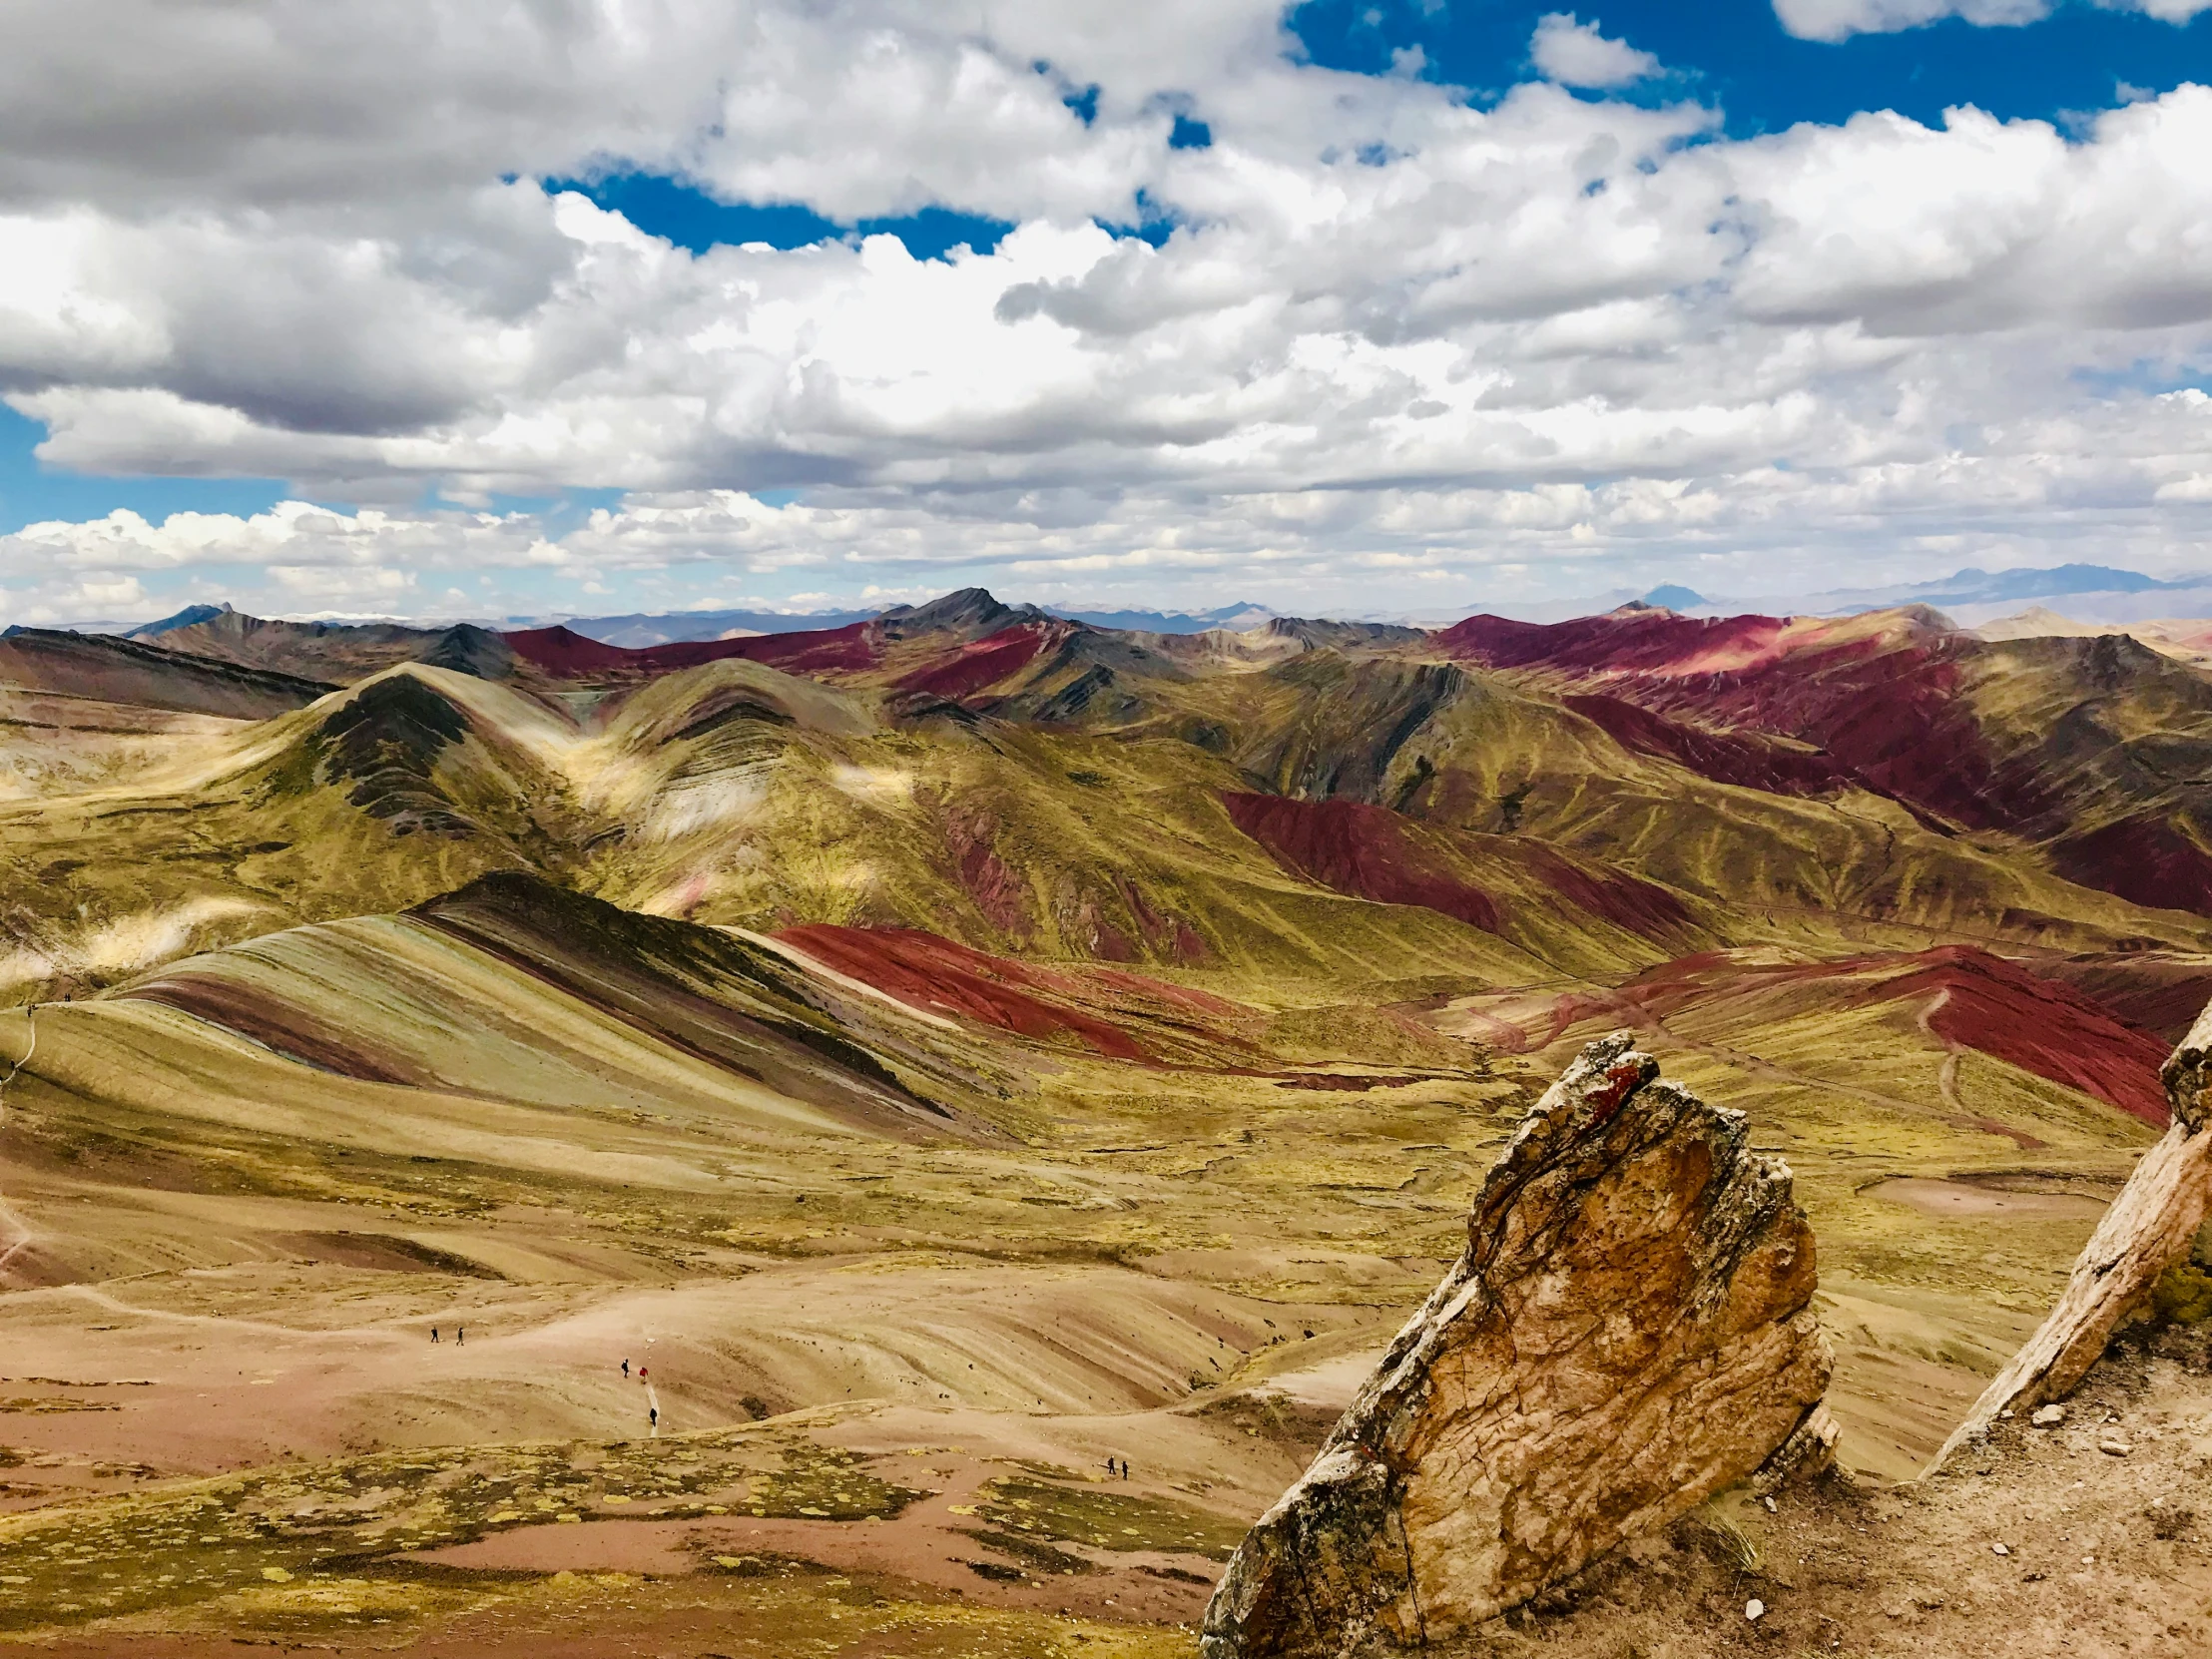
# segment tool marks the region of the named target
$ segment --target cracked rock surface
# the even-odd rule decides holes
[[[1619,1032],[1589,1046],[1539,1101],[1475,1199],[1466,1252],[1395,1339],[1306,1473],[1244,1538],[1206,1614],[1204,1659],[1332,1659],[1439,1639],[1518,1605],[1629,1537],[1668,1524],[1711,1494],[1751,1475],[1819,1406],[1831,1358],[1808,1306],[1817,1283],[1814,1241],[1784,1165],[1749,1152],[1745,1118],[1657,1079],[1657,1063]]]

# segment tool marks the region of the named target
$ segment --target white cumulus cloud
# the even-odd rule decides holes
[[[1899,32],[1953,17],[1977,27],[2017,27],[2042,21],[2053,12],[2057,0],[1774,0],[1774,11],[1787,31],[1801,38],[1836,43],[1860,34]],[[2212,0],[2095,0],[2103,9],[2139,12],[2168,23],[2183,24],[2212,7]]]
[[[1591,89],[1618,89],[1650,77],[1659,72],[1659,61],[1653,54],[1636,49],[1622,40],[1604,36],[1596,19],[1584,25],[1572,14],[1551,13],[1541,17],[1530,42],[1530,58],[1536,68],[1545,77],[1566,86]]]

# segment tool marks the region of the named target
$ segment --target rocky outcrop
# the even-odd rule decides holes
[[[1814,1242],[1785,1167],[1749,1152],[1745,1119],[1656,1079],[1657,1065],[1621,1032],[1589,1046],[1536,1106],[1475,1200],[1465,1254],[1395,1340],[1309,1469],[1241,1543],[1206,1614],[1204,1659],[1326,1659],[1433,1640],[1518,1605],[1629,1536],[1665,1525],[1714,1492],[1750,1476],[1787,1441],[1802,1455],[1824,1452],[1834,1432],[1816,1413],[1832,1363],[1808,1305],[1816,1284]]]
[[[1928,1472],[1938,1471],[1959,1448],[1984,1436],[2001,1413],[2026,1409],[2070,1392],[2101,1356],[2115,1328],[2147,1304],[2160,1276],[2189,1256],[2212,1203],[2212,1006],[2206,1007],[2160,1073],[2173,1116],[2164,1136],[2144,1155],[2075,1262],[2067,1286],[2050,1315],[1990,1384],[1938,1452]]]

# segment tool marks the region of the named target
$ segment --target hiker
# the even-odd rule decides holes
[[[1129,1477],[1129,1466],[1128,1461],[1125,1456],[1121,1462],[1121,1477],[1125,1482]]]
[[[621,1370],[625,1380],[629,1379],[631,1370],[630,1363],[625,1356],[621,1364]]]
[[[459,1346],[465,1344],[465,1327],[458,1327],[456,1331],[456,1345]]]
[[[649,1424],[657,1435],[658,1413],[657,1405],[649,1408]]]
[[[433,1344],[437,1344],[440,1341],[438,1328],[432,1328],[430,1334],[430,1339]]]

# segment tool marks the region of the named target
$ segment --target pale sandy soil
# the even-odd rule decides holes
[[[1923,1213],[1937,1217],[2019,1215],[2077,1216],[2095,1220],[2106,1206],[2099,1200],[2073,1193],[2021,1193],[1943,1179],[1902,1177],[1880,1182],[1867,1190],[1874,1196],[1907,1205]]]
[[[818,1654],[1188,1655],[1217,1560],[1189,1552],[1051,1546],[1094,1569],[1059,1572],[1012,1559],[974,1536],[981,1483],[1032,1457],[1071,1457],[1085,1445],[1145,1435],[1138,1476],[1127,1484],[1062,1475],[1075,1488],[1181,1496],[1176,1486],[1144,1474],[1151,1457],[1182,1473],[1222,1453],[1229,1404],[1212,1412],[1082,1424],[887,1405],[815,1418],[815,1432],[931,1494],[893,1518],[855,1522],[728,1516],[615,1518],[605,1504],[573,1524],[533,1525],[386,1563],[375,1574],[240,1594],[196,1614],[30,1637],[31,1651],[63,1658],[199,1659],[263,1641],[296,1651],[504,1656]],[[2123,1352],[2094,1373],[2057,1430],[2007,1423],[1991,1446],[1932,1482],[1886,1487],[1836,1475],[1782,1492],[1771,1511],[1740,1495],[1706,1507],[1664,1536],[1644,1540],[1538,1605],[1436,1648],[1440,1659],[1689,1659],[1703,1655],[1840,1653],[1884,1659],[2193,1654],[2212,1647],[2212,1373],[2203,1336],[2162,1339],[2163,1353]],[[348,1609],[390,1607],[383,1628],[345,1631],[318,1609],[337,1595]],[[1323,1418],[1258,1445],[1269,1462],[1292,1468]]]
[[[66,1456],[74,1469],[124,1462],[174,1474],[204,1474],[291,1457],[317,1459],[378,1445],[432,1445],[645,1432],[647,1403],[634,1373],[643,1367],[657,1391],[665,1433],[745,1421],[759,1409],[876,1399],[1013,1420],[1024,1442],[1087,1465],[1111,1452],[1135,1457],[1132,1428],[1187,1392],[1183,1379],[1228,1358],[1237,1364],[1287,1331],[1298,1348],[1384,1329],[1372,1309],[1267,1304],[1120,1268],[767,1261],[747,1277],[654,1287],[542,1286],[364,1273],[347,1282],[360,1323],[318,1330],[199,1307],[306,1300],[302,1278],[328,1293],[319,1270],[265,1264],[16,1294],[0,1304],[8,1371],[0,1391],[28,1403],[0,1417],[0,1441],[34,1453]],[[1257,1496],[1278,1470],[1239,1471],[1216,1459],[1188,1478],[1239,1482]]]

